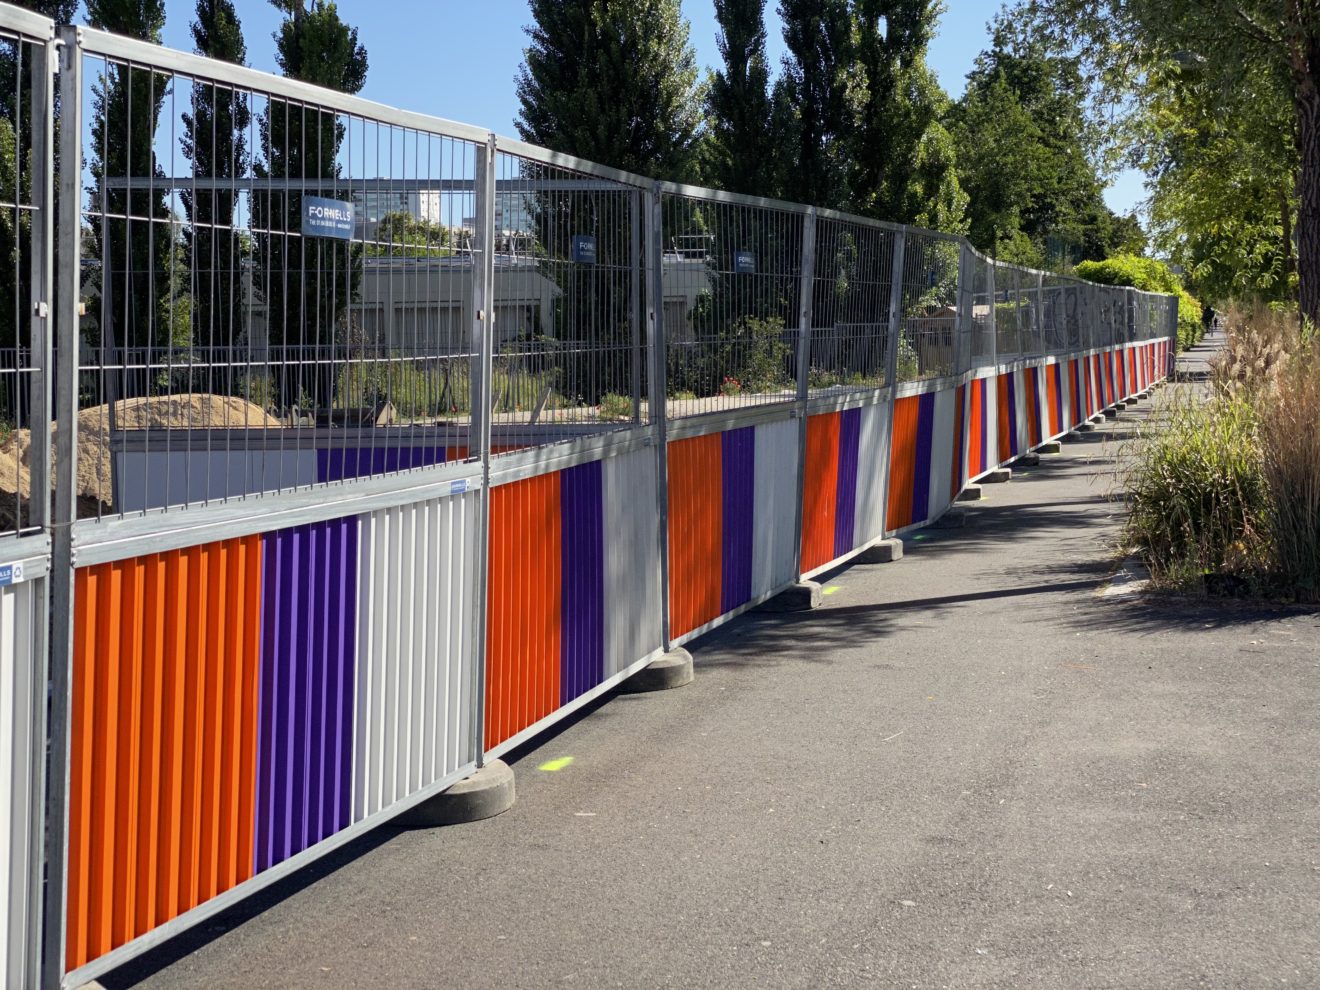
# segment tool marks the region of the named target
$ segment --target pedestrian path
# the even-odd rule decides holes
[[[1312,615],[1106,598],[1099,594],[1115,569],[1123,505],[1109,498],[1122,445],[1151,407],[1150,401],[985,493],[960,526],[914,534],[900,563],[845,568],[827,577],[823,608],[794,616],[749,614],[695,644],[696,682],[672,693],[614,696],[514,758],[519,802],[507,815],[474,825],[418,832],[385,829],[102,982],[107,986],[184,987],[1148,987],[1320,985],[1320,805],[1314,795],[1320,758],[1320,619]]]

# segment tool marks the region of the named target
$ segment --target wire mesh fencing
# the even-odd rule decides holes
[[[905,236],[900,312],[901,333],[897,342],[895,381],[899,383],[940,378],[953,375],[956,365],[955,333],[958,325],[958,300],[960,269],[961,242],[949,236],[911,230]]]
[[[889,384],[891,335],[890,328],[896,236],[891,228],[825,217],[816,220],[812,294],[812,325],[809,343],[808,393],[812,395],[875,389]]]
[[[53,108],[48,98],[49,82],[45,39],[18,30],[0,29],[0,536],[26,535],[43,529],[49,512],[49,418],[45,405],[47,360],[38,329],[47,296],[43,281],[49,277],[49,174],[46,159]]]
[[[645,335],[644,227],[646,202],[640,187],[525,155],[503,150],[497,155],[494,213],[494,287],[493,360],[490,394],[495,444],[503,450],[557,441],[582,430],[611,430],[649,422],[647,396],[649,351]]]
[[[805,212],[693,194],[663,193],[661,201],[661,250],[662,312],[658,316],[665,347],[666,413],[672,419],[791,401],[797,398],[798,354]]]
[[[218,64],[176,55],[169,66],[144,61],[127,41],[88,31],[81,64],[84,114],[81,279],[82,316],[78,390],[80,515],[101,517],[274,493],[468,458],[474,355],[470,340],[475,141],[235,81]]]

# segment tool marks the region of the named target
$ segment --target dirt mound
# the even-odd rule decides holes
[[[256,405],[238,397],[208,394],[142,397],[115,402],[115,428],[119,430],[161,429],[273,429],[283,427],[282,422]],[[105,404],[80,411],[78,418],[78,466],[77,489],[80,516],[94,513],[97,502],[107,511],[111,501],[110,406]],[[31,494],[30,462],[31,454],[31,434],[27,428],[13,431],[0,446],[0,529],[14,529],[15,494],[20,495],[25,509]]]

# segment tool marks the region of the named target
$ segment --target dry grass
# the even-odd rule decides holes
[[[1251,393],[1270,387],[1275,383],[1289,356],[1298,352],[1302,343],[1301,329],[1296,313],[1277,310],[1258,304],[1250,309],[1232,305],[1227,312],[1228,337],[1225,349],[1211,362],[1213,381],[1219,392],[1244,391]]]

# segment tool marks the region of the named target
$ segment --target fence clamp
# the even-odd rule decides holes
[[[38,301],[34,303],[34,313],[36,317],[43,319],[49,318],[49,308],[46,301]]]

